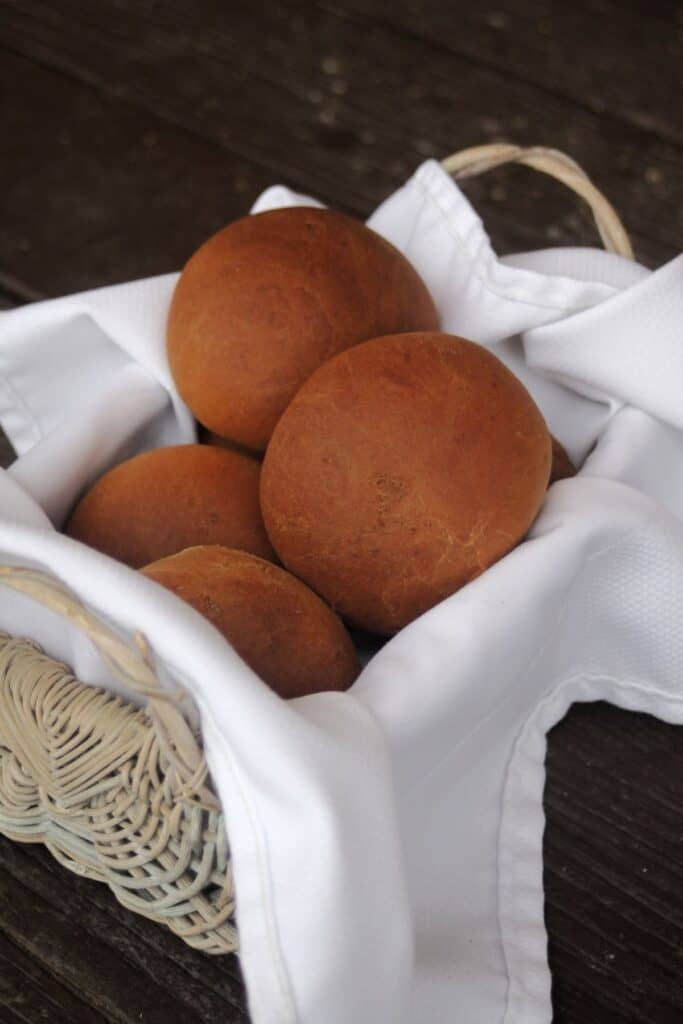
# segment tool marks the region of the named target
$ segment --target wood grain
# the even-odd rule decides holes
[[[59,982],[41,963],[39,959],[12,943],[3,929],[0,939],[0,1018],[5,1022],[8,1011],[15,1018],[33,1024],[41,1020],[49,1020],[51,1024],[68,1024],[72,1021],[82,1019],[87,1010],[92,1024],[100,1024],[108,1020]]]
[[[547,825],[544,841],[546,912],[557,1024],[673,1024],[681,1019],[683,1002],[683,745],[680,729],[647,716],[629,713],[602,703],[575,706],[549,736],[545,798]]]
[[[425,158],[478,142],[501,139],[559,145],[582,163],[623,213],[641,259],[653,266],[678,252],[683,224],[683,108],[680,103],[681,9],[674,0],[582,0],[564,6],[543,0],[435,0],[426,6],[414,0],[293,0],[265,7],[135,0],[0,0],[0,310],[33,299],[173,270],[212,232],[247,209],[260,190],[279,180],[350,212],[365,216]],[[683,753],[679,730],[649,717],[596,704],[575,706],[549,736],[544,839],[546,911],[556,1024],[672,1024],[683,1016]],[[135,1022],[247,1022],[248,1016],[236,958],[211,959],[189,950],[164,930],[123,910],[104,887],[68,874],[40,847],[24,847],[0,838],[0,1024]],[[587,213],[559,186],[514,167],[467,186],[500,252],[562,243],[595,243]],[[13,456],[0,434],[0,466]]]
[[[0,120],[6,137],[15,141],[3,160],[4,191],[0,193],[0,271],[12,272],[11,293],[22,299],[29,288],[50,296],[167,272],[179,268],[203,239],[249,207],[250,199],[269,184],[269,172],[248,167],[236,158],[226,160],[222,152],[117,100],[106,100],[88,86],[5,52],[0,60]]]
[[[101,885],[70,875],[41,847],[22,846],[0,838],[0,933],[37,963],[42,964],[57,981],[106,1020],[126,1023],[142,1019],[150,1024],[206,1024],[219,1018],[227,1024],[240,1024],[248,1019],[244,1008],[243,989],[234,958],[213,959],[182,946],[171,933],[120,908]],[[87,1021],[94,1019],[83,1014],[73,1019]]]
[[[680,145],[683,141],[683,114],[679,83],[668,74],[661,74],[662,61],[666,67],[683,59],[682,7],[674,0],[657,0],[650,4],[620,0],[575,0],[570,4],[550,4],[545,0],[485,0],[479,3],[434,0],[426,5],[416,0],[394,0],[389,10],[382,0],[336,0],[327,7],[363,18],[370,18],[437,46],[456,56],[572,101],[597,115],[603,121],[610,120]]]
[[[129,251],[133,253],[161,237],[159,218],[165,216],[169,243],[187,216],[189,202],[215,225],[247,208],[264,179],[282,180],[353,212],[366,214],[428,155],[443,155],[466,144],[503,136],[569,148],[623,212],[641,258],[656,263],[675,253],[681,225],[677,170],[681,149],[674,141],[631,124],[605,118],[574,99],[457,54],[443,41],[461,37],[457,15],[438,44],[372,17],[300,3],[228,9],[221,2],[140,4],[133,0],[107,0],[89,7],[80,0],[64,0],[58,6],[38,0],[0,1],[0,36],[5,47],[54,72],[50,87],[36,85],[31,120],[34,157],[10,176],[20,194],[7,197],[9,220],[5,251],[22,280],[29,264],[17,225],[37,172],[50,181],[60,168],[36,170],[36,149],[84,159],[84,173],[63,176],[72,227],[68,242],[72,271],[122,257],[122,227],[130,223]],[[511,169],[470,186],[501,251],[560,242],[596,240],[588,215],[563,189],[520,169]],[[240,194],[228,187],[218,208],[201,155],[210,148],[225,172],[236,161]],[[27,70],[10,69],[5,88],[32,92]],[[19,103],[10,103],[19,133],[26,122]],[[185,139],[197,157],[186,163],[178,151]],[[83,179],[88,186],[86,204],[74,182]],[[105,201],[97,201],[106,180],[111,186]],[[173,199],[180,205],[180,216],[172,217]],[[119,121],[125,124],[124,139],[117,138]],[[596,89],[608,74],[596,73]]]

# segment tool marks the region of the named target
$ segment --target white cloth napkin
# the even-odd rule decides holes
[[[589,455],[579,476],[553,486],[528,540],[482,576],[402,631],[371,659],[351,691],[283,702],[258,680],[210,625],[175,597],[132,571],[55,532],[79,491],[103,469],[136,450],[193,439],[193,423],[174,392],[164,354],[164,319],[175,276],[102,290],[0,314],[0,420],[20,456],[0,481],[0,563],[34,565],[54,573],[126,636],[141,629],[153,647],[162,679],[182,681],[197,702],[210,769],[225,809],[234,862],[242,961],[254,1024],[487,1024],[540,1024],[552,1018],[541,890],[545,735],[573,701],[602,699],[683,723],[683,288],[683,257],[654,273],[598,250],[561,249],[497,259],[476,213],[437,163],[429,161],[369,221],[408,255],[432,289],[445,329],[487,343],[522,377],[540,404],[553,431],[576,459]],[[91,643],[48,611],[0,586],[0,628],[35,639],[87,681],[114,686]],[[311,201],[278,186],[262,195],[257,208]]]

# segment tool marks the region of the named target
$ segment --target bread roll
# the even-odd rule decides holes
[[[292,698],[324,690],[346,690],[357,677],[360,667],[354,647],[340,620],[309,588],[286,571],[252,555],[218,546],[202,546],[189,549],[145,567],[142,572],[184,599],[218,628],[252,669],[282,697]]]
[[[490,351],[464,339],[437,333],[414,333],[376,339],[343,352],[319,368],[302,387],[278,423],[265,456],[261,480],[261,505],[270,540],[285,566],[308,583],[349,621],[377,634],[392,633],[478,575],[520,541],[537,514],[547,486],[551,462],[551,441],[543,417],[523,385]]]
[[[322,362],[339,351],[380,334],[438,328],[438,319],[431,297],[415,270],[398,250],[360,222],[332,210],[299,207],[262,213],[238,220],[207,241],[191,258],[177,282],[170,309],[167,328],[169,362],[178,390],[199,421],[213,432],[256,450],[264,450],[276,422],[299,386]]]
[[[193,444],[160,448],[142,454],[120,464],[102,476],[78,503],[66,527],[69,535],[135,568],[193,545],[208,543],[219,543],[246,550],[265,558],[273,558],[274,554],[265,532],[259,505],[260,463],[251,458],[219,447]]]

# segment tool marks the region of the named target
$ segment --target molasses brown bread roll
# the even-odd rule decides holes
[[[438,329],[438,317],[429,292],[413,267],[397,249],[357,220],[331,210],[298,207],[261,213],[236,221],[208,240],[190,259],[176,285],[167,323],[167,344],[170,367],[179,392],[199,421],[213,432],[253,449],[264,450],[277,420],[298,388],[321,363],[341,350],[381,334]]]
[[[284,570],[252,555],[218,546],[202,546],[191,548],[145,567],[142,572],[186,601],[216,626],[250,667],[273,689],[283,697],[290,698],[325,690],[346,690],[358,675],[360,668],[355,649],[342,623],[326,604],[303,583]]]
[[[135,568],[194,545],[218,543],[245,550],[265,558],[275,558],[263,525],[259,502],[260,463],[248,456],[213,446],[191,444],[161,448],[146,452],[122,463],[103,475],[77,504],[66,527],[69,535]]]
[[[482,572],[521,540],[537,514],[547,487],[551,463],[551,441],[543,416],[520,381],[490,351],[467,340],[439,333],[417,333],[378,338],[343,352],[319,368],[301,388],[278,423],[264,458],[261,481],[261,504],[267,531],[281,562],[327,600],[341,616],[372,633],[391,634]]]

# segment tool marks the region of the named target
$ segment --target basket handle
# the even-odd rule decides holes
[[[526,147],[503,143],[495,143],[468,148],[449,156],[442,161],[442,167],[457,180],[473,177],[508,163],[520,163],[547,174],[564,184],[586,201],[590,207],[599,233],[606,250],[630,259],[635,258],[629,237],[615,209],[576,162],[559,150],[540,146]]]

